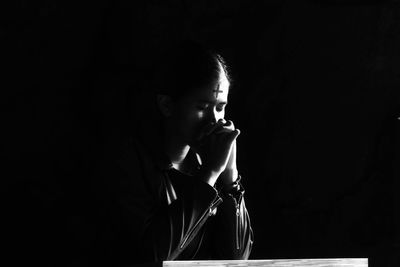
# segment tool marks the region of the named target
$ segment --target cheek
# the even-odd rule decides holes
[[[206,119],[205,113],[200,111],[196,111],[189,114],[188,115],[188,125],[190,125],[191,130],[195,130],[196,131],[200,129],[204,126]]]
[[[225,110],[220,112],[219,112],[216,119],[218,121],[220,119],[224,119],[225,117]]]
[[[206,114],[205,112],[197,111],[195,112],[193,112],[189,118],[188,126],[189,126],[187,130],[189,135],[191,139],[196,139],[196,138],[202,131],[206,125],[208,123]]]
[[[205,112],[201,111],[197,112],[195,116],[197,118],[194,118],[198,121],[202,121],[205,120]]]
[[[197,111],[187,111],[181,115],[183,115],[180,119],[180,127],[183,131],[188,133],[190,134],[194,133],[198,131],[202,128],[205,123],[204,122],[206,117],[204,112],[200,112],[196,110]]]

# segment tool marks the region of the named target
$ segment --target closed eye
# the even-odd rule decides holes
[[[207,109],[209,106],[209,104],[199,104],[201,105],[197,105],[197,109],[202,111]]]
[[[218,105],[216,109],[218,112],[222,112],[225,108],[226,104],[221,104],[223,105]]]

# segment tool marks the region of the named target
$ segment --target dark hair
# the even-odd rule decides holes
[[[157,151],[157,147],[161,146],[163,130],[162,120],[163,119],[156,102],[156,94],[165,94],[178,101],[182,97],[190,94],[201,87],[210,85],[217,81],[222,71],[224,72],[229,82],[230,80],[225,62],[222,57],[215,52],[198,43],[190,41],[185,41],[171,48],[165,49],[152,68],[147,85],[141,90],[135,93],[135,100],[131,102],[133,104],[131,113],[134,129],[130,132],[136,136],[151,150]]]
[[[229,82],[230,80],[226,64],[222,57],[217,53],[201,44],[190,41],[185,41],[171,49],[168,49],[158,61],[155,67],[151,84],[152,88],[156,93],[168,95],[174,98],[178,98],[186,95],[201,87],[210,85],[218,81],[221,72],[224,72]]]

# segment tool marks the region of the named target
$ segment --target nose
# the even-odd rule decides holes
[[[216,123],[219,120],[224,118],[223,114],[221,113],[223,112],[218,112],[215,107],[211,112],[210,110],[209,119],[210,117],[210,122]]]

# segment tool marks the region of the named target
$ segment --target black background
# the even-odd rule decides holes
[[[242,131],[238,143],[238,163],[246,190],[248,210],[251,214],[255,237],[252,259],[343,257],[369,257],[371,266],[398,266],[400,253],[399,231],[399,155],[400,9],[400,1],[246,1],[242,0],[186,1],[27,1],[1,3],[1,75],[2,141],[3,159],[2,176],[2,240],[8,249],[3,252],[16,262],[40,262],[45,265],[84,265],[89,263],[88,252],[96,239],[96,223],[91,219],[93,168],[94,163],[120,141],[129,129],[135,129],[131,122],[132,98],[146,83],[149,68],[160,50],[185,38],[199,40],[217,49],[226,58],[233,80],[228,115]]]

